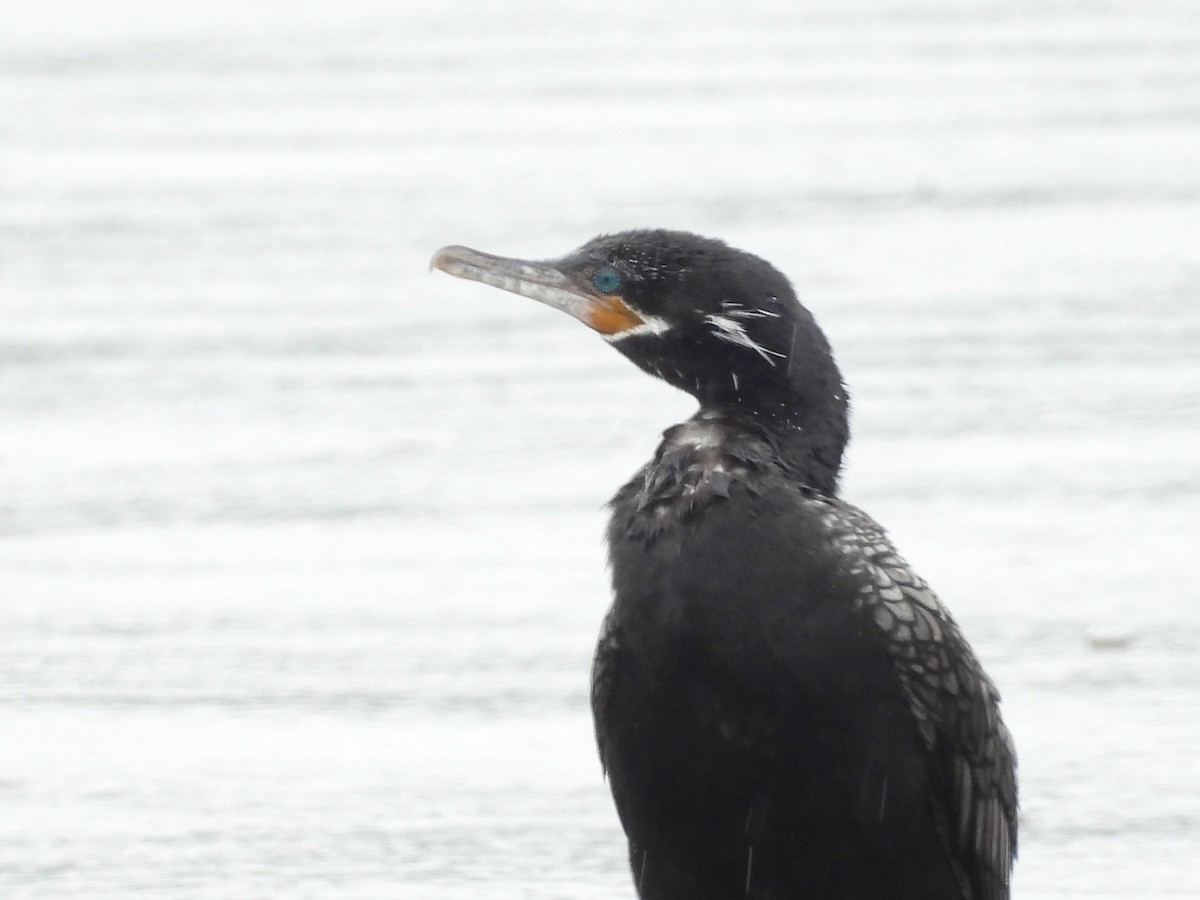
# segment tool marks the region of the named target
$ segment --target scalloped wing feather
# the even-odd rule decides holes
[[[1007,900],[1010,874],[1017,847],[1017,814],[1016,755],[1011,738],[998,713],[999,693],[980,665],[952,617],[925,582],[901,558],[880,526],[859,510],[838,500],[822,500],[826,521],[837,545],[847,559],[848,571],[861,585],[857,598],[860,609],[888,639],[888,647],[923,740],[938,764],[936,774],[945,800],[934,809],[968,900]]]

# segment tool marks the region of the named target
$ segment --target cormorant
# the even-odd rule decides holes
[[[555,261],[529,261],[497,257],[454,245],[438,251],[430,266],[538,300],[582,320],[642,369],[695,396],[700,406],[694,417],[666,431],[653,459],[614,495],[608,539],[614,601],[602,628],[593,669],[592,703],[600,755],[628,841],[633,880],[643,900],[836,900],[1001,900],[1007,898],[1017,836],[1015,754],[998,709],[998,695],[948,611],[901,557],[877,522],[838,497],[838,477],[848,433],[848,397],[826,338],[782,274],[759,257],[689,233],[647,229],[599,237]]]

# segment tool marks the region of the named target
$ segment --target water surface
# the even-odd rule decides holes
[[[1017,898],[1195,896],[1200,825],[1200,595],[1193,570],[1200,527],[1200,12],[1185,2],[837,2],[587,6],[342,2],[178,5],[10,2],[0,20],[0,810],[0,894],[12,898],[136,897],[631,898],[620,833],[593,750],[586,692],[591,646],[608,599],[601,538],[606,498],[651,453],[659,430],[691,413],[691,401],[641,375],[575,322],[520,299],[425,273],[429,253],[446,242],[532,257],[557,255],[600,231],[655,224],[715,234],[773,260],[789,274],[832,338],[856,402],[844,493],[879,518],[956,614],[998,684],[1020,752],[1023,808]]]

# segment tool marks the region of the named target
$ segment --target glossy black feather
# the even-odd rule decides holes
[[[440,250],[431,264],[448,272],[533,298],[587,323],[640,368],[695,396],[701,408],[692,419],[667,431],[654,458],[614,497],[608,539],[615,596],[595,656],[592,698],[600,753],[626,834],[635,884],[642,900],[1006,900],[1017,835],[1015,757],[995,691],[950,615],[868,516],[837,497],[838,478],[848,434],[848,396],[828,342],[783,275],[763,260],[717,241],[679,232],[640,231],[600,237],[557,260],[533,261],[493,256],[455,245]]]
[[[599,748],[629,845],[633,879],[643,900],[851,898],[858,900],[1005,900],[1017,833],[1015,755],[998,710],[999,697],[950,615],[868,516],[835,496],[847,431],[847,397],[824,335],[779,274],[763,261],[713,241],[672,232],[637,232],[594,240],[568,259],[614,263],[628,275],[631,306],[669,321],[666,331],[613,342],[639,366],[696,395],[702,407],[694,418],[667,431],[654,459],[614,497],[608,537],[615,598],[596,651],[592,695]]]
[[[657,458],[614,497],[609,539],[616,601],[605,623],[594,667],[593,703],[601,755],[631,847],[631,864],[642,898],[692,897],[1005,898],[1014,845],[1016,802],[1012,746],[995,710],[998,697],[948,613],[896,552],[877,524],[849,504],[798,483],[780,466],[770,445],[711,417],[669,431]]]

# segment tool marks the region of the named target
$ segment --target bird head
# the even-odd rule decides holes
[[[678,231],[646,230],[600,236],[558,259],[536,261],[495,256],[459,246],[444,247],[435,254],[430,265],[457,277],[481,282],[543,302],[581,320],[642,369],[695,396],[704,408],[748,411],[759,416],[796,419],[807,407],[837,405],[845,418],[845,392],[828,344],[811,315],[798,301],[787,278],[765,260],[716,240]]]

